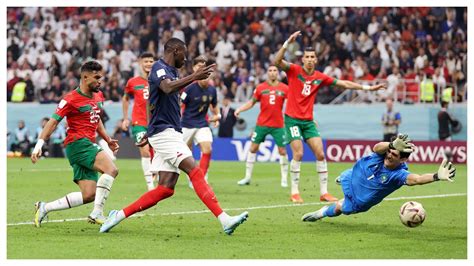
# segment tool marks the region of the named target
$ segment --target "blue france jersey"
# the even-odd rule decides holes
[[[160,132],[168,128],[174,128],[176,131],[181,132],[180,119],[179,92],[176,92],[169,94],[164,93],[159,87],[161,82],[165,79],[173,81],[178,79],[178,72],[176,68],[169,65],[161,59],[154,63],[150,72],[148,79],[150,91],[149,104],[150,104],[151,118],[148,126],[147,135],[151,136]]]
[[[356,204],[359,211],[364,211],[369,209],[383,200],[387,196],[405,184],[409,174],[407,164],[405,163],[400,164],[396,169],[390,170],[384,167],[384,155],[380,155],[376,153],[372,153],[372,154],[365,156],[358,160],[351,170],[347,171],[347,176],[345,176],[343,182],[341,183],[345,197],[351,198],[352,202]]]
[[[217,102],[217,93],[215,87],[209,86],[206,88],[201,88],[198,83],[199,82],[194,82],[186,87],[184,91],[181,96],[182,103],[186,105],[182,117],[181,126],[187,128],[197,128],[208,127],[208,122],[206,121],[206,117],[210,105],[216,106]]]

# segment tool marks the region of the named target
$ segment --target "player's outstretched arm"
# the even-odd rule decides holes
[[[100,120],[99,119],[99,124],[97,130],[97,132],[101,138],[103,138],[107,143],[110,149],[114,152],[118,151],[119,147],[118,142],[118,140],[114,139],[109,136],[108,135],[102,121]]]
[[[213,117],[208,121],[213,122],[214,122],[214,126],[216,129],[219,125],[219,121],[221,118],[220,109],[217,103],[214,107],[214,105],[210,105],[210,110],[213,115]]]
[[[237,117],[239,117],[240,113],[246,111],[250,109],[255,105],[256,101],[257,100],[252,99],[248,101],[248,102],[241,106],[237,108],[234,114]]]
[[[290,67],[290,65],[287,61],[283,60],[284,55],[289,44],[295,41],[298,36],[302,34],[301,33],[300,31],[296,31],[288,38],[280,49],[277,53],[275,57],[274,64],[279,68],[285,71],[287,71]]]
[[[31,158],[32,163],[36,163],[41,155],[42,153],[42,147],[44,144],[44,140],[45,140],[49,139],[51,135],[55,130],[57,126],[59,123],[59,121],[53,118],[51,118],[46,124],[43,129],[39,136],[36,144],[30,158]]]
[[[124,131],[128,131],[128,128],[130,124],[130,120],[128,119],[129,101],[130,97],[125,93],[122,98],[122,103],[123,117],[123,121],[121,126]]]
[[[368,85],[363,85],[347,80],[337,80],[336,84],[334,84],[338,87],[344,88],[345,89],[360,90],[375,91],[381,89],[386,89],[386,84],[379,84],[370,86]]]
[[[211,65],[202,67],[193,73],[181,79],[179,79],[172,81],[168,79],[163,79],[165,80],[161,81],[159,86],[162,91],[167,94],[173,93],[180,90],[181,89],[192,83],[193,81],[207,79],[212,72],[213,72],[215,67],[216,67],[216,63]]]
[[[439,167],[439,168],[437,172],[433,174],[425,174],[421,175],[415,174],[409,174],[407,178],[407,185],[411,186],[414,185],[421,185],[430,183],[436,181],[446,181],[453,182],[456,173],[456,169],[453,164],[446,159],[445,158]]]
[[[395,140],[391,142],[380,142],[376,144],[373,148],[373,151],[379,154],[384,154],[390,149],[395,149],[399,151],[400,152],[404,152],[409,153],[413,152],[414,146],[414,145],[411,140],[408,136],[407,134],[399,134]]]

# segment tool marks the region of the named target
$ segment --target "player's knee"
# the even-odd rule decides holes
[[[118,168],[115,166],[111,167],[109,167],[111,168],[107,170],[106,173],[107,174],[115,178],[116,177],[118,176],[119,172]]]
[[[324,152],[317,152],[316,155],[317,160],[320,161],[326,160],[325,159]]]
[[[83,200],[84,204],[92,202],[95,200],[95,191],[93,190],[91,191],[87,191],[82,193]]]
[[[303,156],[303,152],[301,151],[295,151],[293,154],[293,159],[297,161],[301,161]]]

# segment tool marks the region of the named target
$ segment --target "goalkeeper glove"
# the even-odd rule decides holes
[[[415,146],[411,143],[411,139],[409,139],[407,134],[399,134],[395,140],[391,142],[390,141],[389,148],[391,149],[395,149],[399,151],[400,152],[404,152],[409,153],[413,152],[413,147]]]
[[[454,176],[455,178],[456,169],[452,163],[450,162],[445,158],[442,162],[439,168],[437,173],[435,173],[433,177],[435,181],[441,180],[446,181],[453,182]]]

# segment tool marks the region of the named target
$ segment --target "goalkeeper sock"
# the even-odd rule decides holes
[[[152,174],[149,170],[151,163],[150,158],[144,157],[141,158],[142,169],[144,173],[144,177],[147,185],[148,190],[154,189],[154,185],[153,181]]]
[[[107,174],[102,174],[97,182],[95,199],[94,202],[94,209],[92,213],[98,213],[102,214],[103,212],[103,208],[107,199],[111,189],[115,178]]]
[[[45,206],[45,211],[47,212],[61,210],[67,209],[83,205],[83,200],[82,193],[80,192],[72,192],[63,197],[51,202],[46,203]]]
[[[327,206],[323,207],[322,212],[323,217],[334,217],[338,216],[343,212],[337,211],[336,210],[336,203],[334,203],[329,206]]]
[[[281,155],[280,158],[281,176],[281,180],[286,182],[288,174],[288,155]]]
[[[327,164],[326,160],[321,160],[323,161],[317,161],[316,164],[317,171],[319,176],[320,186],[320,195],[324,195],[324,194],[328,193],[327,187],[328,181],[328,175]]]
[[[246,166],[246,170],[245,179],[246,179],[250,180],[252,176],[253,168],[254,164],[256,160],[256,153],[249,152],[247,156]]]
[[[213,214],[217,217],[223,212],[211,187],[205,182],[204,175],[202,171],[199,167],[195,167],[188,175],[192,183],[195,192],[201,200]]]
[[[199,166],[202,170],[204,175],[206,175],[210,164],[211,154],[212,153],[202,153]]]
[[[145,193],[137,200],[128,206],[123,209],[125,217],[128,217],[137,212],[145,210],[155,205],[160,201],[167,198],[172,196],[174,194],[174,190],[170,188],[164,186],[158,185],[156,188]]]
[[[292,159],[292,160],[290,163],[290,175],[292,180],[291,181],[291,194],[299,194],[299,190],[298,185],[299,187],[300,169],[301,161],[297,161]]]

